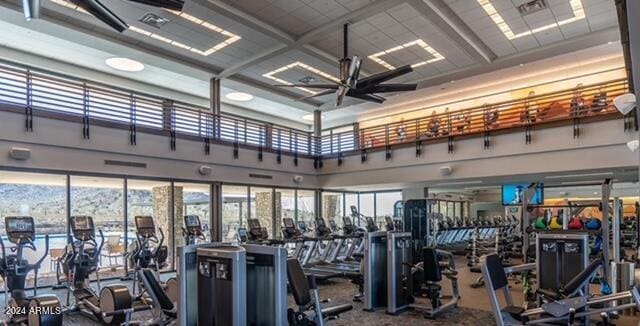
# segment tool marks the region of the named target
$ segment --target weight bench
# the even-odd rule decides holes
[[[177,316],[177,307],[171,300],[155,277],[154,272],[150,269],[142,269],[138,271],[138,277],[150,299],[153,301],[153,315],[155,319],[149,324],[153,325],[175,325]]]
[[[583,271],[577,275],[564,287],[558,291],[538,290],[539,293],[551,300],[540,307],[526,310],[522,307],[515,305],[510,290],[507,276],[510,271],[520,266],[508,267],[506,271],[500,257],[494,254],[481,256],[481,267],[493,312],[498,326],[511,325],[525,325],[564,322],[571,325],[576,318],[590,318],[591,315],[602,314],[606,316],[611,312],[629,309],[640,309],[640,293],[636,287],[628,291],[590,298],[584,298],[582,290],[603,264],[601,260],[594,261]],[[501,307],[497,292],[502,291],[505,299],[506,307]],[[608,305],[614,301],[616,305]],[[526,266],[528,270],[531,266]]]
[[[327,307],[322,307],[316,282],[314,275],[306,276],[298,260],[294,258],[287,259],[287,271],[288,281],[295,301],[298,306],[298,310],[288,309],[288,320],[290,326],[301,326],[314,325],[323,326],[326,320],[333,319],[337,319],[341,313],[352,310],[352,304],[344,304]]]

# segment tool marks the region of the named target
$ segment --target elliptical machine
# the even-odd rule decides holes
[[[32,217],[5,217],[6,234],[10,242],[16,245],[9,250],[16,253],[7,255],[4,243],[0,236],[0,246],[2,250],[2,259],[0,263],[0,275],[4,282],[6,290],[5,295],[5,312],[9,318],[3,324],[12,325],[62,325],[61,305],[58,298],[53,295],[43,295],[37,296],[37,279],[38,271],[49,250],[49,237],[45,234],[45,248],[44,255],[32,265],[23,256],[23,250],[27,248],[37,252],[35,244],[35,225]],[[25,287],[26,277],[30,271],[34,271],[34,296],[26,296]]]
[[[133,273],[136,274],[139,270],[146,269],[152,269],[157,280],[159,280],[159,270],[165,267],[168,256],[168,248],[164,243],[164,233],[159,227],[160,237],[156,236],[156,227],[152,216],[135,216],[136,234],[136,239],[128,253],[129,266],[133,266]],[[133,288],[135,292],[137,288],[137,277],[133,277]],[[142,294],[138,292],[138,297]]]
[[[131,312],[150,309],[149,305],[133,307],[132,298],[127,287],[121,284],[110,285],[101,288],[98,270],[100,253],[104,242],[104,236],[101,229],[99,233],[101,238],[101,243],[96,242],[94,222],[92,216],[72,216],[70,221],[72,234],[75,241],[66,247],[70,250],[65,256],[65,263],[69,271],[68,279],[71,281],[67,293],[67,304],[68,306],[71,292],[75,298],[75,306],[70,308],[68,312],[77,312],[106,325],[130,324]],[[95,273],[100,296],[90,287],[89,278],[91,273]]]
[[[182,228],[185,239],[185,245],[192,245],[201,240],[201,242],[206,242],[206,237],[203,232],[199,216],[195,215],[187,215],[183,217],[185,226]]]

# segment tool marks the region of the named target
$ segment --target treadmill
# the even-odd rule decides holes
[[[296,249],[291,257],[300,260],[300,257],[304,252],[305,243],[310,242],[315,242],[316,238],[307,237],[297,228],[293,218],[283,218],[283,222],[284,228],[282,229],[283,239],[286,243],[296,243]],[[314,275],[317,280],[327,280],[331,278],[344,276],[340,273],[325,271],[314,271],[304,268],[305,276]]]
[[[332,234],[331,230],[327,226],[323,218],[318,217],[315,219],[316,227],[316,233],[317,237],[311,252],[312,255],[319,244],[323,241],[329,241],[321,258],[314,263],[310,263],[310,258],[306,260],[304,267],[308,268],[312,271],[331,272],[336,272],[341,273],[345,276],[350,277],[356,277],[361,275],[360,270],[360,265],[352,263],[330,263],[325,258],[329,255],[332,248],[332,244],[336,238],[337,239],[343,238],[346,236],[336,235]]]

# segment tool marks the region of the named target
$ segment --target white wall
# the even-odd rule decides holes
[[[321,186],[326,188],[337,187],[372,185],[390,183],[412,183],[427,182],[431,184],[446,183],[462,179],[484,179],[500,176],[510,176],[530,174],[546,174],[556,172],[602,169],[614,169],[638,166],[638,157],[627,149],[626,142],[638,137],[637,133],[624,133],[623,128],[623,121],[620,119],[582,124],[581,135],[577,140],[572,137],[572,126],[563,126],[533,131],[532,144],[524,145],[524,132],[518,132],[492,136],[490,149],[484,151],[482,137],[478,137],[455,141],[455,153],[448,154],[446,142],[424,145],[422,157],[415,157],[415,146],[392,150],[392,160],[386,161],[384,151],[369,153],[366,162],[362,163],[359,155],[346,157],[340,167],[336,159],[326,160],[319,176]],[[449,166],[454,170],[450,176],[441,176],[439,170],[441,166]]]
[[[168,137],[141,133],[137,133],[137,146],[129,145],[129,131],[93,126],[91,128],[91,139],[82,139],[81,124],[38,117],[34,117],[34,132],[24,132],[24,115],[0,111],[0,153],[7,153],[0,156],[0,167],[8,167],[140,176],[182,179],[188,180],[215,181],[272,185],[290,187],[317,188],[318,184],[312,160],[300,158],[298,167],[294,165],[292,156],[282,155],[282,164],[277,164],[275,153],[265,152],[263,162],[258,162],[257,151],[240,148],[239,159],[234,159],[231,146],[211,145],[211,155],[205,156],[203,142],[178,139],[175,152],[170,150]],[[13,147],[23,147],[31,149],[32,157],[25,161],[17,161],[10,158],[8,152]],[[104,160],[115,160],[146,163],[148,168],[109,166],[104,164]],[[202,176],[197,172],[200,165],[208,165],[214,168],[210,176]],[[274,179],[249,178],[250,173],[269,175]],[[300,185],[293,182],[293,175],[304,175],[304,180]]]

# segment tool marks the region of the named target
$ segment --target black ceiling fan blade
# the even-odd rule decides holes
[[[163,8],[178,11],[182,11],[182,10],[184,6],[184,1],[178,0],[130,0],[128,1],[145,4],[150,6]]]
[[[281,84],[279,85],[274,85],[272,86],[281,87],[299,87],[308,88],[325,89],[329,89],[334,90],[338,89],[339,85],[327,84],[293,84],[287,85],[289,84]]]
[[[72,0],[72,2],[85,10],[95,17],[111,27],[120,33],[128,29],[129,27],[126,23],[105,6],[101,2],[97,0]]]
[[[331,94],[335,93],[336,90],[334,89],[329,89],[315,94],[303,97],[296,99],[297,102],[302,101],[313,98]]]
[[[373,85],[382,83],[389,80],[396,78],[409,73],[413,71],[413,69],[409,64],[404,66],[400,67],[384,72],[380,73],[358,80],[358,85],[362,85],[364,87],[369,87]]]
[[[372,93],[383,93],[394,92],[415,91],[417,88],[417,84],[381,84],[371,88]]]
[[[376,94],[360,94],[354,93],[356,94],[351,93],[347,93],[347,96],[360,99],[367,101],[378,103],[382,103],[386,100],[384,97],[375,95]]]

